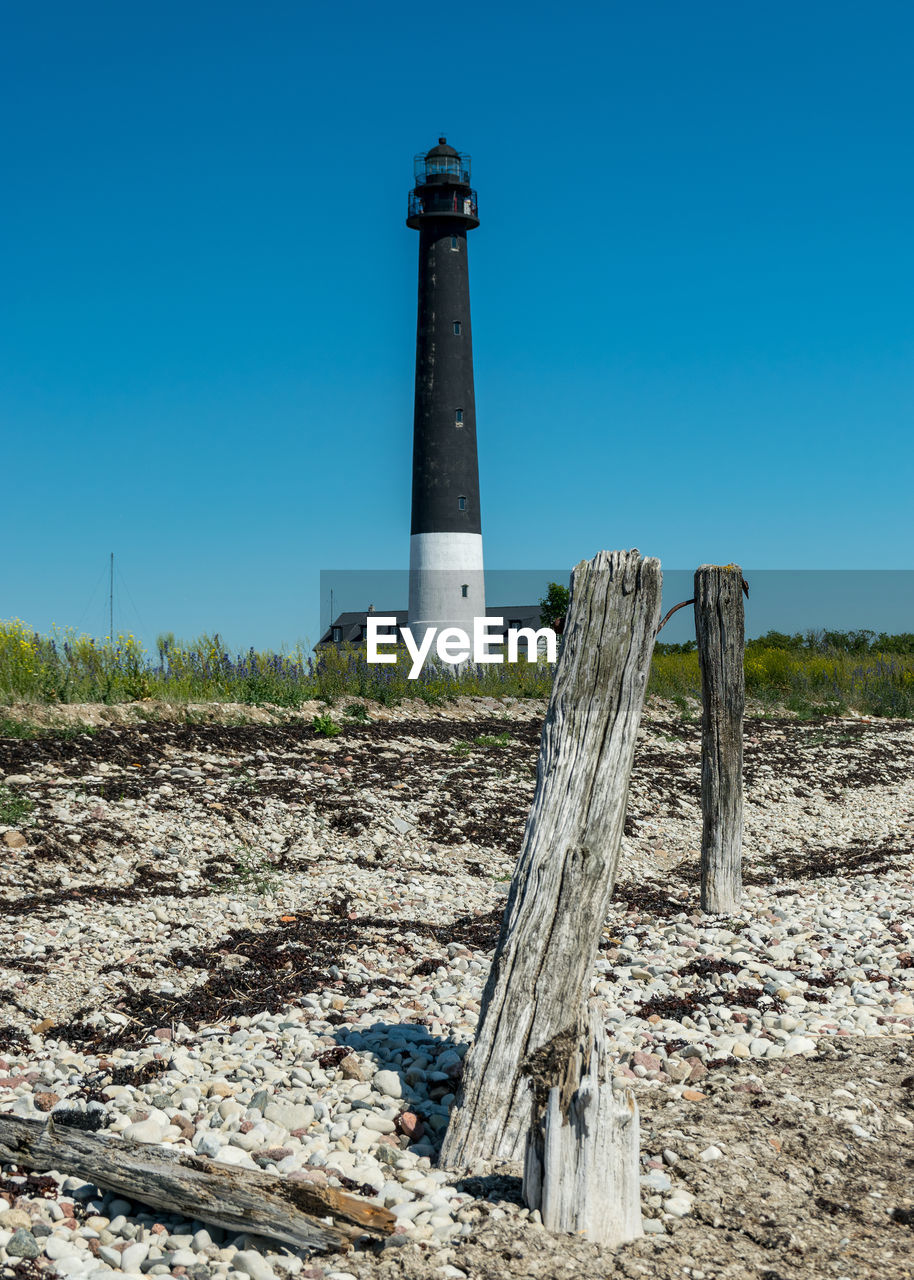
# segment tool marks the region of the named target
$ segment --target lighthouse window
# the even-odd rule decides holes
[[[462,598],[468,598],[468,584],[463,584],[461,588],[461,592]]]
[[[341,627],[335,626],[332,629],[332,637],[333,643],[341,643],[342,633]]]
[[[453,331],[455,335],[461,335],[461,322],[455,321],[453,324]]]
[[[465,496],[458,496],[458,509],[461,511],[465,511],[467,507],[467,500]]]
[[[464,421],[463,409],[459,408],[455,410],[455,426],[462,426]]]
[[[459,242],[457,236],[451,236],[451,251],[459,251]]]

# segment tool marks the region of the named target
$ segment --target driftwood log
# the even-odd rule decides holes
[[[33,1170],[57,1170],[85,1178],[89,1182],[155,1208],[181,1213],[227,1230],[262,1235],[301,1248],[319,1252],[347,1250],[359,1236],[384,1237],[394,1229],[394,1217],[386,1210],[338,1190],[292,1181],[259,1171],[218,1164],[200,1156],[187,1156],[158,1147],[23,1118],[0,1116],[0,1161]]]
[[[575,1051],[569,1056],[561,1082],[541,1091],[534,1080],[536,1098],[534,1123],[530,1131],[524,1170],[523,1195],[528,1208],[539,1209],[544,1226],[551,1231],[583,1234],[592,1242],[615,1248],[643,1234],[640,1199],[639,1126],[637,1105],[631,1089],[614,1092],[601,1005],[590,1005]]]
[[[659,614],[661,587],[660,562],[633,552],[603,552],[574,569],[570,604],[538,759],[537,784],[491,970],[485,987],[476,1038],[467,1058],[463,1086],[444,1141],[440,1164],[465,1170],[479,1161],[524,1159],[527,1136],[534,1120],[531,1075],[550,1063],[557,1082],[576,1043],[582,1005],[596,955],[615,876],[635,745]]]
[[[745,701],[743,576],[739,565],[703,565],[695,573],[694,607],[703,703],[701,762],[701,784],[703,823],[701,851],[701,908],[709,913],[728,914],[738,909],[742,890],[743,781],[743,721]]]

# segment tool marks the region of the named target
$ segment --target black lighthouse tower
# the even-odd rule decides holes
[[[419,251],[410,568],[409,624],[417,638],[427,628],[459,627],[472,634],[473,618],[485,616],[485,609],[467,246],[467,232],[479,226],[476,193],[471,187],[470,157],[452,148],[442,136],[431,150],[415,157],[415,188],[410,192],[407,225],[420,232]]]

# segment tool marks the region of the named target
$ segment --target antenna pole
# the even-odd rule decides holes
[[[109,587],[109,638],[113,644],[114,637],[113,616],[114,565],[114,553],[111,551],[110,558]]]

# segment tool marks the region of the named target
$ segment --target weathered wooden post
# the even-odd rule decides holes
[[[592,1002],[559,1082],[544,1090],[534,1077],[535,1114],[528,1138],[522,1193],[529,1208],[539,1209],[545,1228],[582,1234],[592,1241],[614,1248],[641,1235],[639,1123],[636,1099],[629,1088],[614,1092],[606,1041],[603,1006]]]
[[[695,573],[694,608],[703,700],[701,785],[703,820],[701,855],[701,906],[704,911],[723,915],[738,909],[742,888],[741,870],[743,815],[743,720],[745,700],[743,575],[739,565],[701,565]]]
[[[523,1159],[532,1134],[527,1183],[531,1196],[539,1178],[541,1195],[555,1203],[554,1161],[545,1153],[554,1146],[568,1147],[562,1126],[589,1140],[580,1167],[592,1161],[592,1172],[578,1177],[578,1189],[613,1178],[607,1152],[611,1132],[637,1152],[637,1123],[632,1109],[627,1132],[606,1104],[611,1088],[603,1058],[603,1041],[582,1009],[616,872],[635,744],[659,614],[661,577],[659,561],[631,552],[604,552],[574,569],[571,600],[539,753],[536,789],[482,1005],[476,1039],[467,1057],[463,1087],[442,1146],[441,1164],[466,1169],[478,1161]],[[605,1212],[632,1183],[630,1176],[604,1188],[596,1215]],[[628,1201],[612,1213],[627,1232],[640,1233],[640,1213],[633,1224]],[[554,1224],[572,1230],[581,1217],[548,1211]],[[595,1052],[581,1050],[581,1036],[589,1037]],[[568,1170],[578,1162],[561,1157]]]

